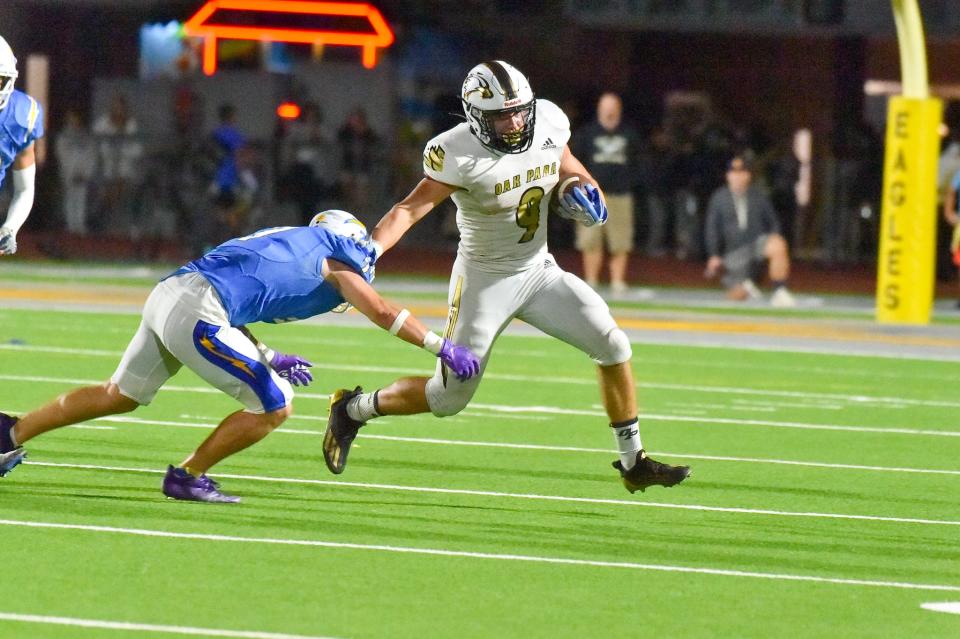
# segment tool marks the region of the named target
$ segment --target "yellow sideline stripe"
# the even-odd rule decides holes
[[[0,299],[62,302],[73,303],[109,303],[128,304],[133,303],[142,304],[147,298],[149,291],[140,291],[127,294],[120,293],[108,294],[71,289],[40,289],[0,288]]]
[[[618,324],[623,328],[650,330],[703,332],[712,333],[738,333],[793,337],[801,337],[845,341],[855,340],[889,344],[954,347],[960,347],[960,339],[940,338],[922,336],[892,335],[852,329],[844,329],[825,326],[770,323],[728,320],[723,321],[655,320],[640,320],[629,318],[617,318]]]
[[[638,330],[685,332],[746,334],[819,339],[838,341],[857,341],[884,344],[960,348],[960,339],[914,335],[895,335],[849,328],[776,322],[760,322],[748,320],[699,320],[641,319],[615,316],[618,324],[623,328]],[[109,294],[79,291],[75,289],[34,289],[0,288],[0,300],[11,299],[58,302],[62,303],[141,304],[146,300],[147,291],[125,294],[121,293]],[[417,305],[407,304],[407,308],[416,316],[436,318],[448,318],[449,306],[439,304]],[[351,309],[350,313],[357,313],[356,309]]]

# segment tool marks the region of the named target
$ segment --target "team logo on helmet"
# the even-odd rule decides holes
[[[361,242],[368,239],[368,234],[365,225],[354,216],[346,211],[331,209],[319,213],[314,216],[308,226],[317,227],[323,227],[335,234],[350,238]]]
[[[494,95],[487,80],[483,77],[475,73],[471,73],[464,81],[462,93],[463,99],[468,99],[473,93],[479,93],[480,99],[492,99]]]

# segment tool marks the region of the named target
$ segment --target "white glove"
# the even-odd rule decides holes
[[[17,249],[16,234],[12,229],[7,227],[0,227],[0,255],[15,254]]]

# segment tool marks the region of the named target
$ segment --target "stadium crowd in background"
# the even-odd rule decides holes
[[[366,220],[419,171],[414,149],[449,122],[447,101],[438,98],[419,111],[399,110],[395,127],[368,120],[360,103],[338,121],[326,121],[334,96],[304,91],[300,119],[281,122],[275,118],[253,126],[247,119],[241,132],[248,142],[238,156],[252,201],[244,213],[217,211],[221,198],[211,203],[203,193],[216,178],[218,155],[205,132],[213,127],[197,114],[204,111],[190,88],[190,75],[180,77],[171,104],[146,111],[117,95],[109,113],[94,119],[93,137],[100,156],[86,177],[67,152],[54,154],[43,172],[60,185],[56,209],[64,212],[62,221],[45,214],[44,230],[60,227],[78,235],[87,232],[127,239],[188,237],[182,257],[194,256],[219,240],[271,222],[262,217],[266,205],[286,223],[306,220],[311,211],[330,206],[349,206]],[[616,237],[647,256],[696,261],[706,260],[705,231],[707,204],[713,191],[724,184],[724,163],[736,153],[747,152],[754,158],[753,184],[770,196],[785,240],[793,254],[829,264],[866,263],[874,258],[877,248],[882,151],[879,133],[859,121],[836,122],[833,136],[808,140],[798,150],[796,141],[804,132],[781,127],[768,130],[720,106],[720,98],[705,91],[674,90],[666,93],[657,109],[642,108],[641,86],[621,91],[623,119],[636,127],[636,147],[625,187],[621,178],[606,178],[607,193],[633,197],[633,228]],[[596,94],[545,95],[575,114],[574,131],[595,125]],[[54,117],[50,125],[55,139],[76,150],[78,129],[63,117]],[[452,249],[456,230],[441,219],[428,237]],[[171,136],[147,135],[145,120],[168,119],[174,123]],[[573,246],[573,226],[551,230],[551,240],[558,249]],[[620,264],[627,259],[618,245],[611,261],[613,288],[621,289]],[[593,284],[595,250],[585,252],[584,273]],[[224,226],[223,235],[213,238],[209,227]],[[132,208],[145,215],[133,223]],[[226,224],[211,224],[220,217]]]

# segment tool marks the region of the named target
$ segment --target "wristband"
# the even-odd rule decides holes
[[[423,339],[423,348],[434,355],[439,355],[444,339],[431,331],[427,331]]]
[[[375,257],[374,260],[377,261],[384,251],[384,249],[381,243],[375,240],[371,239],[370,244],[374,252]]]
[[[391,326],[389,330],[390,334],[395,336],[399,332],[407,318],[410,316],[410,312],[404,308],[399,312]]]

